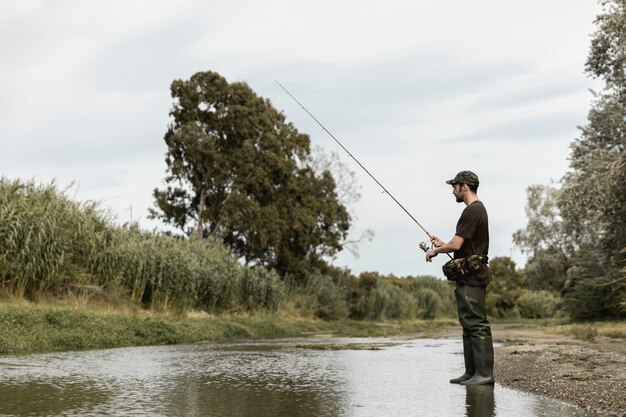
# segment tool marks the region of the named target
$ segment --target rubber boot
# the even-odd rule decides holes
[[[493,371],[494,357],[492,341],[492,337],[486,337],[484,338],[472,338],[471,343],[475,368],[475,373],[472,378],[465,381],[459,382],[463,385],[488,384],[494,383]]]
[[[468,336],[463,336],[463,348],[465,368],[465,372],[462,376],[450,380],[450,383],[458,384],[464,381],[468,380],[474,376],[475,370],[471,341],[471,338]]]

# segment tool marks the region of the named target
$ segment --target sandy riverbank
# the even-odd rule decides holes
[[[611,415],[626,416],[626,343],[624,339],[612,339],[600,336],[593,341],[578,340],[566,335],[550,333],[544,329],[502,325],[492,326],[494,341],[503,342],[503,346],[496,348],[495,357],[495,376],[498,383],[505,386],[554,398],[588,409]]]

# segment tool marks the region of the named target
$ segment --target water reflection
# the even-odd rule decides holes
[[[493,417],[495,415],[494,385],[471,385],[466,387],[466,417]]]
[[[94,386],[82,382],[61,380],[52,380],[48,381],[28,381],[22,384],[3,384],[0,389],[0,415],[34,415],[38,416],[55,415],[71,415],[83,410],[96,408],[107,400],[109,393],[98,389]]]
[[[196,416],[241,416],[270,417],[325,416],[332,417],[407,416],[541,416],[546,415],[577,416],[585,414],[570,406],[497,386],[464,386],[447,383],[450,377],[463,367],[460,340],[319,339],[309,340],[285,340],[132,348],[1,358],[0,363],[0,415],[27,415]],[[357,346],[394,342],[379,349],[352,349]],[[346,350],[324,350],[326,344],[351,346]]]
[[[162,395],[173,400],[165,412],[166,415],[177,415],[178,411],[185,415],[224,416],[338,416],[335,405],[341,402],[341,392],[335,388],[345,383],[340,371],[341,365],[331,356],[314,357],[320,352],[309,352],[277,346],[242,344],[213,346],[207,350],[202,349],[193,355],[192,361],[196,364],[193,370],[172,383],[170,387]]]

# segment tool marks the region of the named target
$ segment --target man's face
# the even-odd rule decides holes
[[[456,202],[460,203],[465,201],[464,200],[465,192],[466,188],[466,184],[457,183],[452,185],[453,189],[452,192],[456,199]]]

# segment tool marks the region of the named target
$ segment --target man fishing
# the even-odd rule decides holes
[[[453,379],[449,382],[468,385],[493,383],[493,351],[491,331],[486,315],[485,296],[485,288],[492,278],[487,263],[489,240],[487,212],[476,194],[479,183],[478,177],[470,171],[463,171],[447,183],[452,185],[457,202],[463,202],[467,205],[457,224],[456,234],[450,242],[445,243],[428,232],[417,220],[348,150],[334,135],[281,84],[275,81],[380,187],[429,237],[435,248],[428,250],[425,243],[420,244],[421,248],[427,252],[426,258],[428,262],[439,253],[447,253],[454,252],[454,258],[444,265],[444,275],[457,283],[455,291],[459,320],[463,328],[463,342],[466,371],[461,377]]]
[[[477,195],[479,180],[477,175],[470,171],[461,171],[452,179],[445,182],[452,186],[452,192],[458,202],[466,205],[457,223],[455,235],[447,244],[435,236],[429,236],[434,247],[426,252],[426,261],[430,263],[437,254],[454,252],[454,259],[446,263],[443,268],[445,276],[456,283],[455,295],[459,320],[463,330],[463,346],[465,366],[465,372],[462,376],[450,380],[450,383],[459,383],[464,385],[489,384],[494,383],[493,372],[494,357],[491,331],[486,312],[485,295],[485,287],[491,280],[490,270],[487,264],[488,258],[489,236],[487,211]]]

